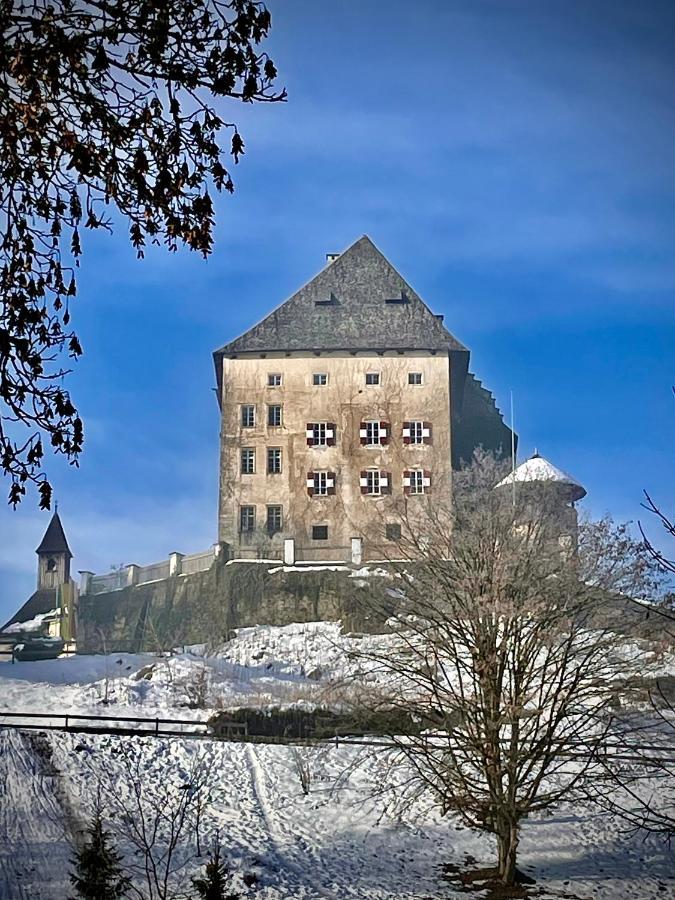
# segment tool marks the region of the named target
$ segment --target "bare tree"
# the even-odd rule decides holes
[[[169,900],[174,896],[187,868],[201,852],[200,830],[210,782],[210,772],[202,756],[195,757],[184,779],[179,783],[168,778],[149,782],[143,754],[122,744],[119,749],[125,774],[124,784],[106,792],[109,816],[120,838],[119,844],[131,845],[133,855],[126,868],[133,877],[132,893],[143,900]]]
[[[419,734],[391,735],[407,777],[402,779],[405,791],[431,791],[443,813],[454,812],[468,825],[495,835],[498,852],[497,876],[506,884],[514,883],[521,819],[573,796],[595,777],[606,777],[596,755],[611,726],[611,706],[616,700],[615,677],[624,663],[616,657],[617,634],[603,625],[602,608],[612,601],[606,589],[607,573],[584,556],[569,553],[570,506],[558,492],[535,486],[521,488],[514,502],[510,491],[493,490],[499,466],[484,456],[457,480],[453,514],[428,506],[410,513],[398,551],[409,559],[400,569],[404,585],[394,610],[386,609],[393,634],[385,649],[363,651],[362,659],[380,672],[380,685],[388,686],[390,705],[413,715],[420,722]]]

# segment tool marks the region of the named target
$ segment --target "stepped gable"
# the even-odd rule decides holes
[[[453,430],[453,467],[458,468],[471,462],[475,448],[479,446],[501,458],[509,457],[511,450],[511,431],[504,421],[503,416],[497,405],[493,395],[474,374],[468,372],[464,390],[463,404]],[[515,439],[517,446],[518,438],[516,434]]]
[[[216,351],[216,355],[249,352],[336,350],[381,350],[392,349],[453,351],[467,353],[467,349],[444,327],[440,318],[434,315],[416,293],[375,246],[369,237],[363,236],[327,266],[315,277],[259,323],[237,338]]]
[[[67,553],[72,559],[72,554],[69,548],[63,527],[57,511],[55,511],[39,546],[36,550],[37,554],[60,553]]]

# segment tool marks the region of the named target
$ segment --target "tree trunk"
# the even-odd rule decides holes
[[[498,871],[500,879],[505,885],[511,885],[515,884],[516,872],[517,849],[519,839],[517,823],[506,824],[497,835],[498,851],[499,856]]]

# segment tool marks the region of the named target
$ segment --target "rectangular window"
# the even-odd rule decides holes
[[[420,444],[424,443],[423,432],[423,421],[410,421],[410,444]]]
[[[271,535],[282,531],[282,506],[278,505],[271,505],[267,507],[267,532]]]
[[[328,495],[328,473],[323,471],[314,473],[314,495]]]
[[[255,427],[255,406],[251,405],[241,405],[241,426],[245,428],[251,428]]]
[[[313,384],[316,386],[326,386],[328,379],[328,375],[325,373],[313,373]]]
[[[255,529],[255,506],[240,506],[240,532],[253,532]]]
[[[366,385],[379,385],[380,381],[380,372],[371,372],[366,374],[365,378],[366,380]]]
[[[282,452],[281,448],[268,448],[267,453],[267,470],[268,474],[278,474],[282,472]]]
[[[366,445],[380,445],[380,421],[368,421],[366,424]]]
[[[400,524],[394,523],[386,523],[386,540],[396,541],[400,540],[401,536],[401,528]]]
[[[367,470],[366,475],[366,479],[367,493],[377,495],[381,494],[380,485],[380,474],[379,470]]]
[[[306,430],[306,438],[308,446],[316,446],[320,447],[327,446],[335,446],[335,439],[336,427],[334,423],[326,422],[318,423],[307,423]]]
[[[424,483],[424,470],[411,470],[410,475],[410,494],[423,494],[425,486]]]
[[[255,450],[252,448],[243,448],[241,451],[241,474],[254,474],[255,470]]]
[[[314,525],[312,528],[312,540],[328,540],[328,525]]]
[[[281,386],[282,382],[282,375],[278,373],[270,373],[267,377],[267,383],[269,387],[276,387]]]
[[[278,404],[268,405],[268,426],[275,427],[280,427],[282,424],[282,406]]]
[[[408,385],[422,385],[423,381],[421,372],[408,372]]]

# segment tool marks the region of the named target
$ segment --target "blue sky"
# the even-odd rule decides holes
[[[157,250],[138,263],[121,226],[113,237],[87,234],[75,321],[86,353],[68,382],[86,422],[86,446],[79,471],[55,459],[48,463],[77,568],[104,572],[116,563],[150,563],[175,550],[190,552],[206,548],[216,537],[218,421],[211,352],[258,320],[322,267],[326,252],[339,251],[366,232],[472,353],[472,367],[507,411],[513,389],[522,457],[538,449],[588,487],[587,509],[623,520],[640,518],[641,491],[647,487],[666,509],[675,510],[674,446],[675,433],[675,131],[675,6],[669,2],[573,2],[569,0],[439,0],[424,2],[270,0],[274,33],[269,45],[290,96],[285,105],[224,109],[242,128],[247,152],[235,172],[237,192],[219,201],[216,250],[209,260]],[[11,614],[34,588],[36,547],[49,519],[31,498],[16,512],[0,507],[0,617]]]

